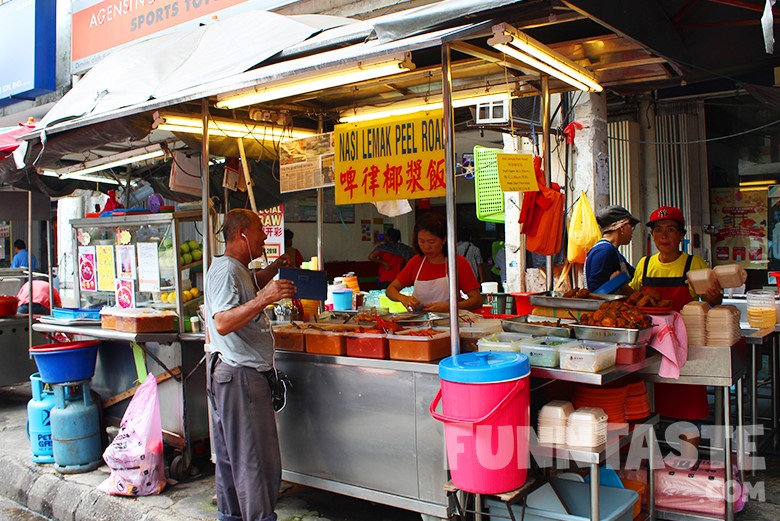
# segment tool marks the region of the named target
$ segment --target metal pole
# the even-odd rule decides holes
[[[202,129],[203,127],[201,154],[201,175],[203,183],[202,200],[202,217],[203,235],[202,258],[203,273],[204,295],[206,290],[206,277],[209,263],[210,245],[210,233],[211,229],[209,215],[210,185],[209,158],[209,135],[208,131],[209,111],[208,101],[204,98],[201,103],[202,115]]]
[[[316,219],[317,245],[318,269],[321,270],[325,270],[324,263],[323,244],[324,222],[324,193],[322,188],[317,188],[317,215]],[[324,116],[319,114],[317,126],[317,132],[321,134],[324,130]]]
[[[543,131],[542,142],[542,148],[543,166],[547,187],[551,186],[551,153],[549,145],[550,131],[550,104],[549,77],[542,74],[541,79],[542,115],[542,127]],[[548,291],[552,291],[554,282],[553,263],[552,256],[547,256],[546,261],[546,286]]]
[[[47,259],[49,290],[50,314],[51,314],[54,307],[54,297],[53,293],[54,289],[53,281],[52,258],[51,221],[47,219],[45,222],[46,223]],[[30,330],[30,335],[32,334]]]
[[[28,195],[27,200],[28,204],[27,221],[27,257],[28,279],[28,287],[29,291],[28,300],[28,349],[32,347],[32,317],[33,313],[32,304],[33,306],[32,298],[33,294],[32,279],[32,275],[33,269],[31,261],[32,237],[32,192],[28,190]]]
[[[450,329],[451,333],[450,339],[452,356],[458,355],[459,350],[458,310],[459,290],[457,272],[457,251],[456,237],[457,221],[455,207],[455,156],[454,123],[452,100],[451,56],[449,44],[443,44],[441,57],[442,69],[443,127],[445,150],[445,176],[446,198],[447,238],[447,266],[449,277]]]

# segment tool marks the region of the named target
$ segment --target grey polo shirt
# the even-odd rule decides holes
[[[208,269],[205,300],[209,321],[210,344],[213,351],[219,352],[224,362],[230,365],[251,367],[263,372],[271,369],[274,350],[274,341],[269,322],[264,313],[260,313],[258,320],[253,320],[243,328],[223,336],[217,332],[213,318],[215,314],[232,309],[255,298],[256,290],[251,272],[237,260],[228,256],[215,257]]]

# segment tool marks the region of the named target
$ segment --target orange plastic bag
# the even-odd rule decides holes
[[[596,217],[585,192],[582,192],[573,209],[568,228],[567,260],[572,263],[584,264],[588,252],[601,237],[601,232],[597,222]]]

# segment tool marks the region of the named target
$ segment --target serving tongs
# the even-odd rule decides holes
[[[390,320],[383,319],[377,315],[376,316],[377,326],[386,334],[393,334],[403,328],[395,322]]]

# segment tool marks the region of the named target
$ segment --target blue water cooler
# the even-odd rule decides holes
[[[96,469],[102,464],[102,450],[100,428],[99,410],[90,395],[90,380],[53,385],[55,406],[51,411],[51,429],[54,466],[58,472],[68,474],[86,472]]]
[[[28,417],[27,426],[27,433],[31,448],[33,462],[41,464],[54,462],[51,434],[50,413],[55,404],[54,394],[52,390],[46,389],[39,373],[33,373],[30,377],[32,393],[32,397],[27,406]]]

